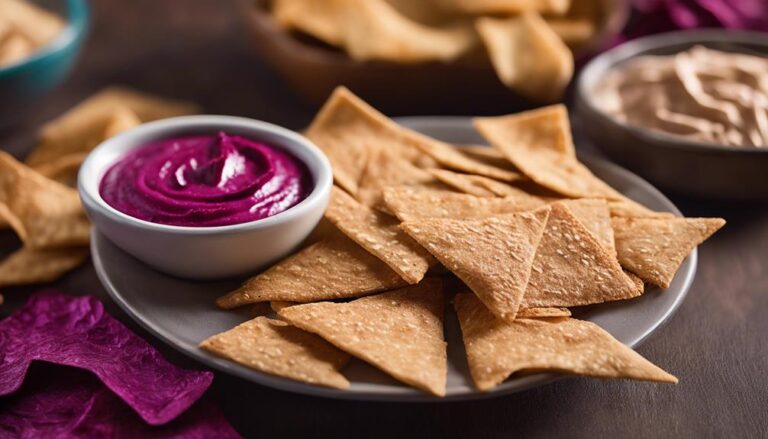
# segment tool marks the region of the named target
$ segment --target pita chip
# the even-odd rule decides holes
[[[548,307],[546,308],[528,308],[520,309],[515,319],[532,318],[551,318],[570,317],[572,312],[567,308]]]
[[[461,279],[486,305],[499,318],[511,321],[515,318],[531,275],[531,269],[550,211],[548,206],[534,211],[510,215],[471,220],[429,219],[403,222],[401,227],[420,244],[429,251],[447,268]]]
[[[609,333],[592,323],[571,318],[545,319],[518,319],[511,323],[495,319],[489,310],[472,294],[456,295],[454,304],[458,315],[467,356],[470,372],[477,388],[482,391],[488,391],[515,373],[553,372],[604,378],[625,378],[666,383],[677,383],[677,378],[664,371],[612,337]]]
[[[626,198],[595,176],[582,164],[575,157],[568,120],[567,111],[564,106],[560,104],[511,115],[474,119],[475,126],[488,141],[498,149],[530,179],[542,186],[563,195],[573,198],[605,198],[611,200],[622,200]]]
[[[505,214],[521,212],[543,206],[547,203],[540,198],[520,192],[519,194],[501,198],[483,197],[478,197],[466,194],[407,187],[390,187],[383,190],[384,201],[390,211],[402,221],[413,221],[434,218],[454,218],[473,219]]]
[[[371,148],[368,153],[367,165],[359,182],[356,198],[365,205],[374,208],[385,211],[387,210],[382,197],[382,188],[389,186],[416,186],[435,189],[448,188],[428,172],[416,166],[392,152],[382,148]]]
[[[424,249],[400,229],[398,219],[371,209],[359,203],[349,195],[337,187],[333,187],[330,202],[325,214],[326,218],[336,225],[342,232],[366,250],[384,262],[410,284],[417,284],[422,280],[430,266],[436,264],[435,259]]]
[[[239,288],[218,299],[217,304],[220,308],[229,309],[256,302],[271,301],[309,302],[341,298],[359,297],[381,291],[408,285],[401,277],[380,260],[341,233],[336,234],[312,245],[287,258],[248,280]]]
[[[484,176],[469,174],[464,174],[442,169],[428,169],[429,173],[433,175],[436,179],[447,185],[452,187],[457,190],[472,195],[482,197],[500,197],[517,194],[523,191],[510,185]],[[520,179],[524,178],[521,174]]]
[[[34,249],[23,247],[8,255],[5,259],[0,260],[0,287],[27,285],[52,282],[83,263],[88,257],[89,251],[87,247],[46,249]]]
[[[411,132],[401,127],[356,96],[344,87],[337,87],[318,113],[305,133],[307,137],[320,147],[332,163],[336,183],[351,194],[356,195],[358,186],[367,162],[367,151],[383,149],[412,163],[423,160],[424,154],[415,144],[422,141],[421,137],[413,136]]]
[[[349,382],[338,371],[347,363],[349,356],[319,337],[280,321],[261,316],[243,323],[228,331],[209,337],[200,344],[200,348],[217,355],[261,372],[311,384],[340,389],[349,388]]]
[[[534,100],[550,102],[559,99],[573,75],[574,65],[572,52],[540,15],[535,12],[527,12],[518,16],[507,18],[498,18],[484,17],[476,20],[476,29],[487,50],[498,77],[506,86],[520,94]]]
[[[26,246],[35,249],[67,246],[84,245],[88,243],[90,238],[90,224],[83,211],[77,191],[44,177],[18,162],[8,154],[0,151],[0,201],[3,205],[4,214],[2,216],[9,222]]]
[[[299,305],[284,308],[278,313],[280,317],[295,326],[320,336],[339,348],[373,365],[401,381],[429,393],[439,396],[445,396],[447,368],[446,344],[443,335],[443,297],[442,280],[435,278],[427,278],[420,284],[344,303],[325,302]]]
[[[558,202],[551,205],[551,212],[532,265],[532,270],[521,306],[525,308],[546,307],[571,307],[631,298],[638,295],[636,286],[624,273],[615,256],[611,254],[594,238],[590,232],[571,212],[564,204]]]
[[[311,35],[329,44],[345,49],[351,58],[364,61],[371,60],[385,60],[403,63],[431,61],[449,61],[463,54],[476,44],[476,37],[469,26],[454,25],[448,26],[426,26],[407,17],[385,0],[369,0],[362,2],[355,0],[277,0],[273,8],[273,13],[280,25],[288,29],[296,29]]]
[[[597,30],[595,24],[592,20],[585,18],[558,18],[554,19],[548,18],[547,22],[549,26],[565,44],[572,48],[581,46],[594,37]]]
[[[504,15],[517,14],[530,11],[559,15],[563,14],[568,10],[571,0],[432,0],[440,9],[451,12],[475,15],[496,14]]]
[[[623,218],[615,217],[613,221],[619,262],[624,267],[645,281],[663,288],[668,288],[675,274],[684,260],[694,248],[708,238],[725,224],[725,220],[718,218]]]
[[[611,256],[616,254],[613,230],[611,220],[609,205],[604,199],[597,199],[583,198],[581,199],[562,200],[558,202],[567,207],[574,216],[591,232],[593,236],[606,250]]]

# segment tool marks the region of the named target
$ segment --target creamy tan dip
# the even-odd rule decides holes
[[[768,147],[768,58],[740,53],[726,52],[696,46],[687,51],[667,56],[643,56],[632,59],[610,71],[596,89],[596,102],[601,109],[629,124],[695,140],[733,146]]]

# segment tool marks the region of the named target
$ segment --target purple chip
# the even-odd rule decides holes
[[[213,377],[211,372],[183,370],[171,364],[154,348],[104,311],[102,304],[94,297],[72,297],[54,290],[46,290],[32,296],[22,308],[0,323],[0,396],[12,393],[20,388],[31,362],[37,360],[84,369],[93,373],[113,392],[150,425],[161,425],[173,420],[197,401],[210,385]]]

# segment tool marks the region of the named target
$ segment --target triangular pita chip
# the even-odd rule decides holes
[[[501,197],[518,194],[524,191],[506,183],[487,177],[479,175],[459,173],[443,169],[429,169],[428,171],[439,181],[460,191],[472,195],[482,197]],[[519,178],[523,179],[522,174]]]
[[[385,0],[367,0],[363,2],[355,0],[276,0],[273,10],[276,19],[283,27],[300,30],[328,43],[345,49],[351,58],[358,60],[384,60],[400,62],[449,61],[463,54],[476,43],[476,37],[467,26],[448,26],[442,27],[426,26],[409,18],[402,14]]]
[[[519,319],[513,322],[500,321],[472,294],[456,295],[455,305],[461,328],[471,375],[478,389],[482,391],[490,390],[515,372],[554,372],[605,378],[624,378],[671,383],[676,383],[677,379],[653,364],[615,339],[608,333],[593,323],[569,318],[545,319]]]
[[[471,145],[469,146],[458,146],[459,151],[472,159],[483,163],[487,165],[507,170],[513,172],[518,172],[515,166],[499,151],[489,146],[483,145]]]
[[[572,52],[540,15],[534,12],[527,12],[511,18],[496,18],[484,17],[476,20],[476,29],[487,50],[498,77],[506,86],[520,94],[534,100],[551,102],[559,98],[569,83],[573,74],[574,64]]]
[[[547,307],[570,307],[631,298],[638,295],[637,288],[624,273],[615,256],[607,252],[564,204],[558,202],[552,204],[548,221],[537,250],[528,284],[522,303],[522,308]]]
[[[337,371],[347,363],[349,356],[319,337],[292,326],[282,321],[270,319],[262,316],[243,323],[228,331],[211,336],[200,344],[200,348],[258,371],[307,383],[341,389],[349,388],[349,381]]]
[[[415,284],[421,281],[430,266],[436,264],[436,260],[422,247],[400,229],[398,219],[371,209],[359,203],[344,191],[334,186],[325,216],[333,223],[346,235],[362,247],[381,260],[410,284]]]
[[[573,152],[573,145],[568,120],[567,111],[563,105],[554,105],[548,107],[506,116],[479,118],[474,119],[475,126],[488,141],[501,152],[531,180],[553,191],[573,198],[594,197],[622,200],[624,197],[590,172],[586,167],[577,160]]]
[[[49,43],[57,37],[62,31],[65,24],[61,16],[51,12],[45,7],[33,2],[18,0],[4,0],[0,2],[0,16],[2,19],[0,26],[5,25],[10,29],[8,33],[15,34],[23,34],[25,40],[34,48],[38,48]],[[0,36],[4,36],[2,31]]]
[[[422,160],[425,155],[414,144],[423,140],[411,136],[411,132],[402,128],[343,87],[337,87],[331,96],[318,113],[305,133],[307,137],[320,147],[332,163],[336,183],[353,195],[357,194],[358,186],[367,162],[367,154],[372,150],[382,149],[413,163]]]
[[[591,232],[593,236],[607,251],[611,256],[616,254],[614,235],[611,220],[609,205],[604,199],[591,198],[580,198],[582,199],[563,200],[558,202],[567,207],[576,218]]]
[[[77,191],[42,176],[18,162],[5,152],[0,151],[0,201],[5,207],[3,217],[9,222],[26,246],[32,248],[47,248],[88,244],[90,236],[90,224],[83,211]]]
[[[406,187],[391,187],[383,189],[384,200],[389,210],[402,221],[410,221],[433,218],[461,218],[465,219],[482,218],[495,215],[514,213],[533,209],[545,205],[546,200],[520,192],[519,194],[501,198],[477,197],[465,194]]]
[[[443,301],[442,280],[435,278],[427,278],[420,284],[346,303],[335,303],[327,302],[299,305],[283,308],[278,315],[295,326],[319,335],[341,349],[377,367],[401,381],[437,396],[445,396],[447,368],[446,345],[443,335]]]
[[[561,15],[567,11],[572,1],[579,1],[577,0],[472,0],[430,0],[441,9],[448,12],[476,15],[496,14],[505,15],[517,14],[529,11],[535,11],[557,15]]]
[[[53,180],[71,187],[76,187],[78,170],[89,153],[84,151],[81,153],[74,153],[63,156],[57,158],[39,165],[33,168],[40,174],[49,179]]]
[[[229,309],[251,303],[266,301],[280,301],[309,302],[340,298],[356,297],[403,286],[407,284],[401,277],[380,260],[338,231],[334,235],[310,246],[274,265],[262,273],[253,277],[238,289],[218,299],[216,304],[222,308]]]
[[[408,161],[383,148],[371,148],[368,152],[366,167],[359,182],[356,198],[365,205],[381,210],[386,210],[382,195],[382,188],[389,186],[415,186],[438,189],[447,187],[438,181],[435,177],[425,170],[417,167]]]
[[[531,212],[472,220],[430,219],[403,222],[401,226],[412,237],[429,251],[447,268],[461,279],[500,319],[513,320],[520,306],[531,272],[532,263],[549,215],[550,207],[544,207]]]
[[[161,98],[122,87],[111,87],[103,90],[80,103],[62,115],[44,125],[41,131],[41,142],[27,158],[26,162],[31,166],[38,166],[58,157],[73,153],[89,151],[105,139],[133,124],[135,117],[144,122],[165,118],[196,113],[200,110],[197,105],[183,101]]]
[[[562,41],[571,48],[578,47],[586,43],[593,38],[597,30],[595,24],[592,20],[585,18],[548,18],[547,23],[551,29],[555,32]]]
[[[618,258],[621,265],[647,282],[663,287],[668,288],[675,274],[683,261],[693,249],[704,241],[725,224],[725,220],[718,218],[620,218],[613,218],[613,226],[615,233]]]
[[[46,249],[39,250],[22,247],[16,251],[0,261],[0,287],[26,285],[52,282],[83,263],[88,256],[89,251],[86,247],[70,248]]]
[[[567,308],[548,307],[546,308],[528,308],[520,309],[517,314],[516,319],[529,318],[547,318],[570,317],[572,312]]]
[[[617,200],[608,200],[611,216],[616,217],[649,218],[673,218],[676,216],[669,212],[657,212],[649,209],[627,198]]]

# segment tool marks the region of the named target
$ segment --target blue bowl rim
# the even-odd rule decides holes
[[[66,23],[64,28],[56,38],[27,57],[15,63],[0,68],[0,76],[13,74],[25,69],[33,65],[41,62],[45,59],[54,54],[62,51],[78,43],[83,37],[87,29],[89,12],[86,0],[61,0],[66,2]]]

